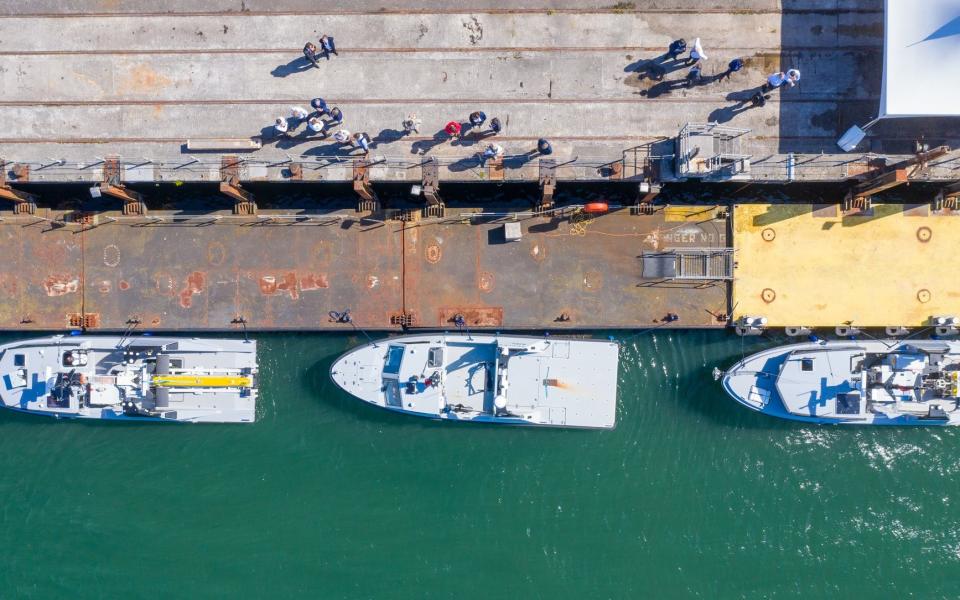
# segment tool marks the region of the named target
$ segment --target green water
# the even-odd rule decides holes
[[[405,598],[879,598],[960,596],[960,433],[956,429],[828,428],[770,420],[732,403],[712,379],[709,370],[741,356],[741,340],[722,332],[661,333],[635,339],[622,350],[618,428],[610,432],[523,429],[425,421],[381,411],[346,397],[326,379],[333,358],[361,339],[322,335],[259,335],[262,378],[260,417],[255,425],[187,425],[63,422],[0,412],[0,546],[5,555],[0,584],[2,598],[200,597]],[[752,352],[771,342],[748,340],[742,350]]]

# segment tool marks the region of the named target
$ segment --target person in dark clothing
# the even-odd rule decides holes
[[[547,139],[542,138],[537,141],[537,148],[536,152],[544,156],[552,154],[552,146]]]
[[[743,60],[739,58],[734,58],[728,65],[727,70],[722,73],[717,77],[717,81],[721,81],[724,79],[729,79],[733,72],[737,72],[742,69],[744,65]]]
[[[667,54],[670,59],[675,60],[678,56],[682,54],[686,51],[687,45],[684,39],[679,39],[672,42],[671,43],[668,48]]]
[[[765,94],[761,91],[759,91],[752,96],[750,101],[753,107],[763,107],[768,99],[771,97],[769,94]]]
[[[315,115],[316,117],[320,117],[328,112],[328,107],[326,102],[321,98],[313,98],[310,103],[316,114]]]
[[[693,86],[698,85],[702,82],[701,68],[699,64],[695,64],[689,71],[686,77],[686,84],[688,88]]]
[[[324,34],[319,41],[320,42],[324,57],[328,60],[330,59],[330,53],[339,56],[334,43],[334,39]]]
[[[331,123],[337,125],[341,125],[343,121],[343,115],[341,110],[337,107],[333,107],[328,113],[331,118]]]
[[[490,122],[490,131],[494,134],[499,134],[502,128],[501,122],[499,118],[493,117]]]
[[[469,121],[472,126],[476,128],[481,127],[486,120],[486,115],[481,111],[475,111],[469,115]]]
[[[317,53],[317,47],[309,41],[304,47],[303,52],[304,56],[316,67],[319,68]]]

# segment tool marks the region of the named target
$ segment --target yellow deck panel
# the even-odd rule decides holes
[[[746,315],[768,317],[768,326],[836,326],[851,322],[856,326],[927,325],[932,316],[960,316],[960,273],[955,263],[960,254],[960,217],[930,216],[925,208],[914,205],[874,205],[872,216],[841,217],[840,209],[832,205],[747,204],[734,206],[734,243],[737,265],[733,292],[734,319]]]
[[[252,378],[248,376],[172,374],[156,376],[152,377],[152,384],[161,387],[252,387]]]

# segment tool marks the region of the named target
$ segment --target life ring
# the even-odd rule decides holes
[[[608,211],[609,207],[606,202],[593,202],[585,204],[583,209],[585,213],[595,214],[598,213],[604,213]]]

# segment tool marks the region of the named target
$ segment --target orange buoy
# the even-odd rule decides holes
[[[583,210],[587,213],[604,213],[608,211],[608,204],[605,202],[592,202],[585,205]]]

